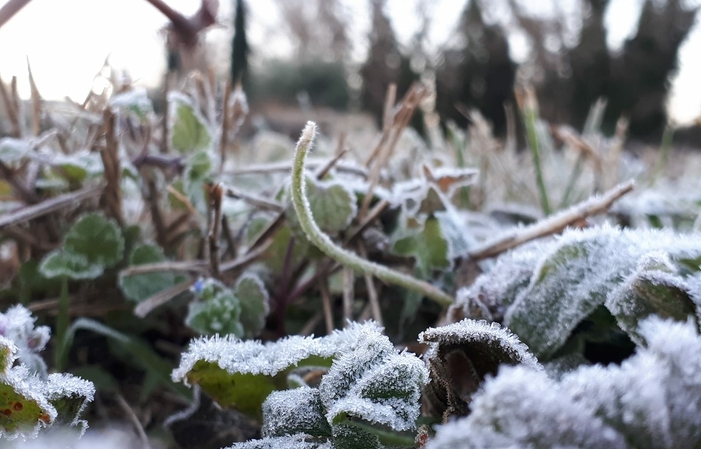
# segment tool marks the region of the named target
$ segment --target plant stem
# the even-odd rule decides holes
[[[543,176],[541,161],[541,143],[538,134],[538,110],[535,98],[533,92],[526,92],[524,101],[522,105],[522,112],[530,149],[531,149],[536,175],[536,180],[539,192],[541,205],[544,215],[550,215],[552,211],[550,206],[546,188]]]
[[[292,170],[292,200],[300,224],[308,239],[324,253],[338,262],[356,271],[372,275],[388,283],[397,285],[413,291],[416,291],[444,306],[452,304],[455,300],[449,295],[429,283],[367,260],[334,244],[330,238],[322,232],[314,220],[310,206],[305,194],[306,190],[306,182],[304,174],[304,167],[305,159],[312,145],[316,130],[315,122],[308,122],[303,131],[295,151]]]
[[[65,338],[68,327],[69,315],[68,278],[64,275],[61,280],[61,291],[59,301],[59,307],[56,326],[56,335],[55,368],[57,372],[63,372],[64,364],[65,359],[64,354],[66,350],[65,343]]]

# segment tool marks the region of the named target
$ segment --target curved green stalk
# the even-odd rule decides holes
[[[452,304],[455,300],[449,295],[429,283],[367,260],[334,244],[330,238],[320,229],[314,220],[310,206],[306,196],[306,182],[304,174],[304,166],[306,157],[311,147],[316,130],[315,122],[308,122],[303,131],[295,151],[292,169],[292,200],[300,224],[308,239],[325,254],[343,265],[360,272],[370,274],[387,283],[397,285],[412,291],[416,291],[444,306]]]

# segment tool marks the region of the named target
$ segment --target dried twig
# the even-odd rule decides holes
[[[17,13],[32,0],[8,0],[0,9],[0,28],[13,17]]]
[[[192,261],[178,261],[180,262],[171,261],[137,265],[131,266],[121,270],[120,275],[123,276],[130,276],[142,274],[165,272],[191,273],[200,274],[207,274],[209,265],[208,261],[200,260],[196,260]]]
[[[155,294],[138,304],[134,309],[134,315],[140,318],[143,318],[156,308],[168,302],[177,296],[189,290],[192,285],[197,281],[195,280],[189,280],[180,283],[170,288]]]
[[[225,195],[232,198],[240,199],[262,210],[268,210],[277,212],[281,212],[284,210],[284,206],[278,202],[244,192],[233,187],[226,186]]]
[[[327,278],[324,277],[319,280],[319,288],[322,299],[324,317],[326,328],[327,334],[331,334],[333,331],[335,326],[334,326],[332,309],[331,296],[327,282]],[[323,268],[319,265],[317,272],[321,271]]]
[[[354,286],[355,274],[352,268],[344,266],[343,271],[343,326],[347,327],[352,320],[352,310],[354,299]]]
[[[144,449],[149,447],[149,440],[143,427],[139,419],[136,415],[134,411],[122,396],[119,392],[116,397],[118,403],[134,426]]]
[[[251,164],[246,166],[230,170],[224,172],[225,175],[241,175],[264,174],[269,174],[277,172],[290,172],[292,165],[292,161],[287,162],[282,162],[267,164]],[[355,175],[365,179],[368,177],[368,171],[362,167],[352,164],[345,164],[340,161],[336,163],[335,167],[338,172],[346,173]],[[329,164],[327,159],[310,159],[307,166],[310,170]]]
[[[364,279],[368,295],[368,301],[372,314],[373,319],[381,326],[383,322],[379,301],[378,294],[372,277],[369,273],[364,273]],[[362,244],[358,244],[358,254],[367,260],[367,251],[364,245]]]
[[[231,93],[232,87],[230,78],[227,78],[224,90],[224,95],[222,103],[222,111],[221,130],[219,142],[220,163],[219,168],[220,175],[224,168],[226,160],[226,149],[228,141],[229,131],[229,110]]]
[[[19,120],[19,116],[18,111],[15,110],[14,105],[10,97],[10,94],[4,82],[0,77],[0,98],[2,99],[7,115],[7,117],[11,125],[12,129],[12,135],[17,138],[21,136],[21,130]]]
[[[0,229],[11,225],[23,223],[57,211],[68,206],[73,206],[78,203],[87,199],[91,199],[99,196],[102,191],[102,187],[92,187],[86,189],[61,195],[34,205],[22,208],[16,211],[7,213],[0,217]]]
[[[115,117],[110,108],[108,107],[103,110],[105,141],[105,146],[100,152],[104,168],[104,176],[106,180],[106,185],[102,199],[109,215],[117,221],[121,227],[125,226],[122,209],[121,167],[119,161],[119,143],[116,136],[115,127]]]
[[[471,259],[478,260],[495,256],[532,240],[560,232],[567,227],[587,218],[587,217],[601,213],[609,209],[614,202],[634,188],[634,182],[631,180],[616,187],[602,195],[593,197],[568,209],[538,222],[530,226],[509,232],[472,250],[468,254]]]
[[[27,64],[28,74],[30,86],[32,105],[32,119],[33,117],[32,126],[33,133],[35,136],[39,136],[41,132],[41,121],[42,99],[35,82],[29,61],[29,59],[27,56]]]
[[[223,191],[221,184],[216,184],[208,187],[209,199],[209,204],[210,224],[208,236],[210,267],[212,276],[216,278],[220,277],[220,266],[219,241],[221,226],[222,195]]]

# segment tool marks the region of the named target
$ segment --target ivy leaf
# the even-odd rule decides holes
[[[204,118],[196,108],[191,99],[184,95],[176,92],[171,92],[168,97],[169,107],[169,115],[168,120],[170,133],[171,147],[178,152],[183,154],[196,152],[205,151],[211,148],[213,141],[212,134],[210,129]]]
[[[95,279],[103,274],[104,270],[103,266],[99,264],[91,264],[88,260],[86,256],[59,249],[51,252],[46,255],[42,261],[39,268],[40,273],[45,277],[51,279],[64,277],[75,280],[88,279]]]
[[[391,253],[401,256],[414,257],[419,270],[426,272],[449,269],[452,265],[452,250],[449,242],[444,235],[440,222],[434,217],[427,217],[423,222],[416,218],[404,216],[405,224],[393,232],[392,239]]]
[[[305,386],[289,390],[272,392],[263,404],[263,424],[261,432],[264,437],[291,435],[302,433],[317,437],[331,437],[331,427],[325,418],[319,390]]]
[[[174,286],[178,280],[173,273],[164,272],[160,273],[154,273],[140,274],[129,276],[119,275],[119,286],[125,297],[133,301],[140,302],[159,292],[163,291]],[[165,260],[162,248],[154,244],[146,244],[135,247],[129,258],[129,266],[135,266],[145,264],[160,262]]]
[[[90,265],[99,265],[105,268],[113,267],[122,259],[124,248],[124,239],[120,229],[115,221],[108,218],[102,213],[90,213],[82,216],[71,228],[65,236],[63,248],[65,252],[83,256]]]
[[[198,300],[191,302],[185,322],[187,326],[202,334],[230,334],[239,337],[243,336],[244,330],[240,320],[241,306],[239,299],[235,296],[234,292],[218,281],[212,278],[197,282],[193,291],[199,296]]]
[[[312,211],[313,216],[316,222],[323,231],[328,234],[334,235],[348,227],[357,213],[357,203],[356,196],[345,186],[337,181],[319,181],[312,177],[307,175],[307,198]],[[287,217],[293,228],[297,229],[299,226],[296,214],[291,212]]]
[[[269,298],[268,293],[262,281],[257,276],[250,274],[246,274],[239,279],[235,287],[235,296],[239,299],[239,303],[241,308],[240,321],[243,327],[243,336],[250,338],[259,335],[265,324],[266,318],[269,312]]]
[[[426,399],[434,416],[446,419],[454,415],[465,416],[469,414],[472,397],[478,390],[488,376],[495,376],[500,366],[521,364],[535,370],[542,369],[536,359],[519,339],[508,330],[495,323],[465,319],[456,323],[436,328],[430,328],[419,334],[419,342],[430,344],[424,356],[431,373],[431,379],[426,390]]]

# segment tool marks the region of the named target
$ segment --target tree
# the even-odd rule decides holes
[[[461,105],[477,109],[492,122],[496,133],[503,134],[506,128],[506,119],[503,104],[512,100],[516,66],[511,60],[509,54],[509,45],[503,30],[499,25],[488,25],[484,22],[480,0],[470,0],[465,6],[458,25],[457,33],[458,43],[443,52],[442,61],[437,70],[436,76],[437,108],[443,117],[452,119],[462,126],[466,125],[467,120],[456,106]]]
[[[246,16],[244,0],[236,0],[235,16],[234,23],[234,33],[232,45],[231,68],[231,77],[232,85],[242,81],[248,70],[248,55],[250,51],[246,36]]]

